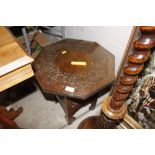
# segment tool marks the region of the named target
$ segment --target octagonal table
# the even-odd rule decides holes
[[[66,114],[66,118],[69,124],[71,124],[74,118],[73,115],[82,107],[90,103],[91,103],[90,109],[94,109],[96,104],[98,92],[107,86],[113,81],[114,77],[114,56],[97,43],[83,40],[66,39],[50,45],[46,47],[44,47],[36,59],[33,66],[34,66],[35,75],[36,79],[40,86],[45,96],[55,95],[58,100],[62,106]]]

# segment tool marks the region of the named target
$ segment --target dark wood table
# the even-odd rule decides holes
[[[74,118],[73,115],[82,107],[90,103],[91,103],[90,109],[94,109],[96,104],[97,98],[97,93],[112,82],[114,78],[114,56],[97,43],[96,42],[92,42],[80,40],[69,39],[65,39],[54,44],[52,44],[42,49],[42,50],[36,59],[33,66],[34,66],[35,75],[36,79],[40,86],[43,92],[47,98],[52,95],[54,95],[60,103],[66,114],[66,118],[69,124],[71,124]]]

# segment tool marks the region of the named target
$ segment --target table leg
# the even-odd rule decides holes
[[[66,115],[66,117],[65,115],[68,124],[72,124],[72,123],[75,119],[76,118],[72,116],[82,107],[80,104],[76,103],[71,99],[67,97],[64,97],[56,95],[57,100],[58,100],[62,107]]]
[[[95,109],[98,97],[98,94],[94,95],[91,99],[91,103],[90,101],[91,105],[91,107],[90,105],[89,110],[94,110]]]
[[[8,112],[5,107],[6,106],[0,106],[0,113],[4,116],[11,120],[13,120],[17,117],[23,112],[23,108],[21,107],[16,110],[16,112],[12,107]]]
[[[82,107],[79,105],[80,104],[74,102],[70,99],[66,97],[64,99],[64,103],[66,106],[66,117],[68,124],[71,124],[75,119],[76,118],[72,116]]]
[[[91,107],[90,105],[89,110],[94,110],[96,106],[97,100],[98,99],[94,99],[91,103]]]
[[[0,118],[1,128],[6,129],[18,129],[19,128],[16,123],[12,120],[11,120],[4,116],[0,113]]]
[[[80,105],[79,101],[80,103],[79,99],[78,101],[67,97],[64,97],[56,95],[57,100],[58,100],[62,107],[66,115],[67,116],[65,116],[68,123],[68,124],[72,124],[72,123],[75,119],[76,118],[72,116],[77,112],[77,111],[83,107],[88,104],[92,104],[91,105],[89,108],[89,110],[93,110],[95,109],[98,96],[98,94],[97,94],[92,97],[88,99],[90,100],[80,101],[82,102]]]
[[[21,107],[19,108],[15,111],[14,109],[9,109],[11,110],[7,111],[5,106],[0,106],[0,122],[3,124],[4,128],[19,128],[13,120],[20,115],[23,111],[23,109]]]

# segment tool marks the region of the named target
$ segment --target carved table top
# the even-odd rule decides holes
[[[87,41],[70,39],[65,39],[54,44],[44,47],[36,59],[34,63],[35,76],[37,80],[44,92],[50,92],[55,94],[67,96],[80,99],[85,99],[92,95],[98,91],[112,82],[114,78],[114,56],[106,50],[101,46],[95,42],[91,42]]]

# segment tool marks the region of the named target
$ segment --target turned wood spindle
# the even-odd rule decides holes
[[[141,34],[139,38],[135,41],[134,40],[133,46],[132,53],[128,55],[127,60],[127,64],[124,64],[121,75],[122,75],[117,82],[115,91],[113,93],[110,100],[108,106],[106,107],[110,109],[108,110],[114,112],[112,113],[119,112],[123,114],[121,115],[119,119],[123,118],[126,112],[122,113],[123,106],[125,102],[129,95],[129,94],[132,90],[133,86],[136,82],[138,78],[138,75],[143,71],[144,67],[144,63],[150,58],[151,52],[151,47],[152,49],[155,45],[155,27],[146,27],[142,26],[141,28],[140,26],[140,32]],[[110,118],[116,120],[119,118],[114,115],[109,113],[106,113],[105,106],[101,106],[103,107],[102,109],[105,115],[106,115]]]

